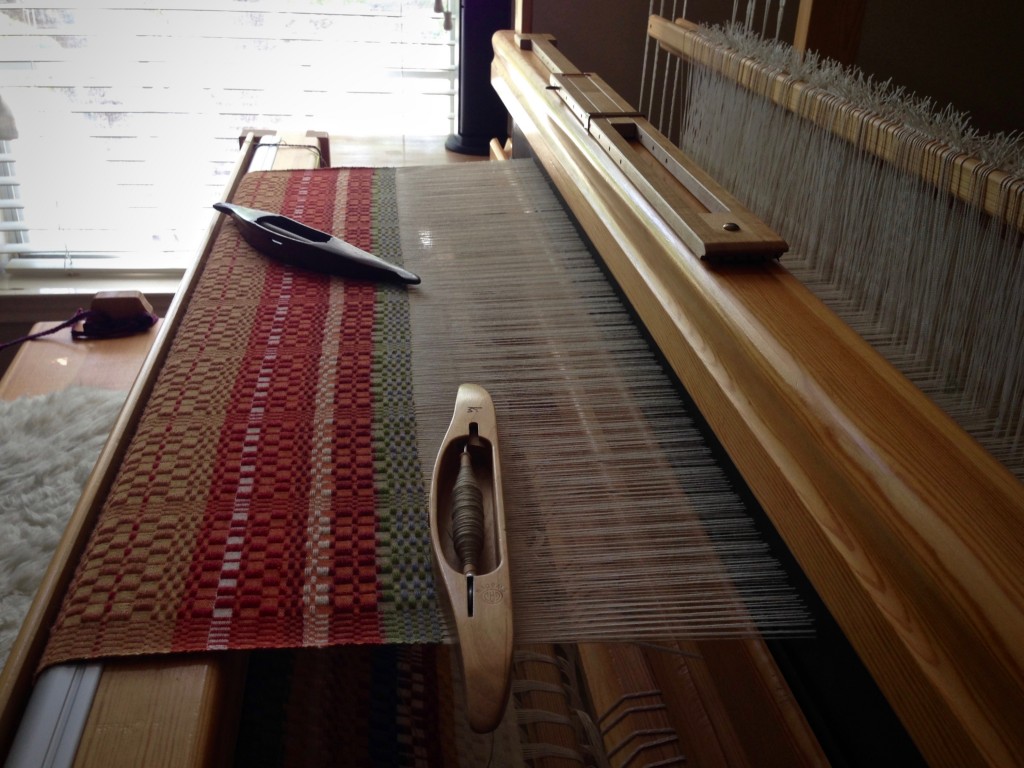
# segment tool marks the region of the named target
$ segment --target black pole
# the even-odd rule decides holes
[[[499,97],[490,84],[490,69],[493,56],[491,39],[495,31],[511,28],[512,14],[510,0],[460,0],[459,31],[459,82],[457,132],[448,137],[445,145],[448,150],[464,154],[488,155],[491,138],[497,138],[504,143],[508,130],[507,113]]]

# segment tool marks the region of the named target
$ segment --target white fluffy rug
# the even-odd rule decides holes
[[[26,397],[10,402],[0,401],[0,668],[4,664],[33,596],[103,444],[125,399],[123,392],[79,388],[44,396]]]

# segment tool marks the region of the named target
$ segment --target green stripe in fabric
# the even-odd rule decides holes
[[[374,337],[374,367],[373,386],[375,475],[378,503],[378,582],[381,593],[380,613],[381,631],[386,642],[438,642],[445,634],[436,595],[428,525],[428,493],[417,450],[415,404],[412,385],[412,351],[408,291],[417,289],[382,284],[378,289]],[[374,250],[379,257],[402,264],[395,169],[382,168],[375,175],[374,204]]]

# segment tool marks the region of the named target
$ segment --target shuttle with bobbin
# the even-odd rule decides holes
[[[494,730],[502,719],[510,691],[513,641],[512,604],[496,417],[489,392],[475,384],[462,384],[458,391],[454,414],[437,456],[431,487],[429,514],[431,541],[445,606],[455,626],[465,684],[466,709],[471,727],[481,733]]]

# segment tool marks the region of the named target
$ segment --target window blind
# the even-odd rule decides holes
[[[27,237],[27,228],[23,216],[23,204],[20,197],[20,185],[15,173],[15,160],[10,148],[10,141],[0,137],[0,265],[4,265],[10,259],[11,255],[20,252]]]
[[[247,128],[326,131],[334,135],[447,135],[452,129],[457,75],[454,32],[445,31],[431,0],[165,0],[155,7],[137,0],[120,0],[36,3],[16,0],[0,5],[0,94],[17,121],[19,137],[6,143],[0,177],[16,176],[18,186],[0,182],[0,230],[8,269],[51,270],[55,276],[81,269],[146,270],[184,269],[195,252],[236,157],[238,136]]]

